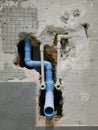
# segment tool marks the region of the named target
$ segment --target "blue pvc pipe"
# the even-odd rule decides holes
[[[53,91],[49,90],[50,91],[46,91],[45,101],[44,112],[45,116],[50,119],[52,119],[54,115],[54,104],[53,100],[54,98]]]
[[[44,113],[47,118],[52,119],[54,116],[54,97],[53,93],[54,87],[54,83],[52,77],[52,64],[50,62],[46,61],[44,61],[44,66],[46,69],[46,84],[45,82],[46,86],[46,91],[45,102],[44,109]],[[25,56],[24,60],[26,65],[30,67],[34,67],[36,66],[41,67],[41,61],[32,61],[31,58],[31,46],[30,39],[26,38],[28,39],[25,39],[25,46],[24,50],[25,52]]]

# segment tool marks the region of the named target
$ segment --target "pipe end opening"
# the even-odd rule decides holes
[[[54,87],[58,90],[61,90],[61,85],[57,85]]]
[[[45,86],[43,85],[41,85],[41,89],[44,90],[45,88]]]
[[[51,119],[54,117],[54,109],[51,107],[47,107],[45,110],[45,114],[46,118]]]
[[[60,88],[60,85],[57,85],[57,88]]]
[[[48,106],[45,110],[45,113],[49,114],[53,113],[53,108],[49,107]]]

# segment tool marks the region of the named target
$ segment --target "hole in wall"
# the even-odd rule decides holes
[[[19,41],[17,45],[17,52],[18,52],[16,57],[14,61],[14,64],[20,66],[20,67],[24,67],[28,69],[36,69],[36,71],[38,71],[41,75],[41,71],[40,67],[29,67],[25,64],[24,59],[24,52],[25,38],[29,38],[31,41],[31,60],[38,61],[40,61],[40,43],[38,39],[34,36],[32,35],[34,34],[28,33],[23,32],[19,34]],[[62,93],[60,90],[56,90],[56,87],[54,90],[54,103],[56,115],[61,116],[62,116],[62,109],[63,105],[62,100],[63,102]],[[52,57],[53,55],[49,55],[48,50],[47,52],[47,48],[49,50],[50,47],[48,46],[46,46],[44,52],[44,60],[46,60],[52,63],[53,68],[52,70],[54,83],[56,80],[56,64],[54,59],[56,59]],[[45,99],[45,95],[46,91],[45,90],[41,90],[40,88],[39,93],[39,114],[44,116],[44,109]],[[53,54],[54,50],[52,53]]]
[[[62,38],[61,41],[61,57],[63,57],[63,55],[64,55],[68,52],[66,50],[69,45],[68,38]]]
[[[24,67],[28,69],[35,69],[40,73],[41,72],[39,67],[30,67],[26,65],[24,61],[24,55],[25,57],[24,53],[25,55],[24,50],[25,40],[26,36],[24,39],[20,39],[20,40],[17,45],[17,48],[18,54],[15,60],[14,59],[14,64],[17,65],[21,66],[19,67]],[[32,45],[31,48],[31,60],[39,61],[40,59],[40,48],[35,46],[36,45]]]
[[[72,56],[71,55],[72,50],[76,47],[69,41],[69,38],[62,38],[61,41],[61,53],[60,51],[62,60],[65,60],[63,59],[70,57],[68,56]]]
[[[54,108],[56,115],[62,117],[63,115],[62,110],[63,106],[63,102],[62,91],[60,90],[56,90],[58,89],[54,88]],[[43,115],[44,117],[44,109],[45,99],[45,95],[46,91],[44,90],[40,90],[39,103],[40,111],[40,115]]]
[[[62,91],[60,90],[55,89],[54,92],[54,103],[55,107],[56,115],[61,116],[63,116],[62,110],[63,106],[63,102]]]
[[[85,33],[87,38],[88,38],[88,32],[89,24],[87,23],[83,23],[82,25],[84,28]]]

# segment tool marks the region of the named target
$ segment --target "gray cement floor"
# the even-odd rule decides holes
[[[33,130],[33,129],[35,125],[35,89],[36,85],[33,83],[9,83],[1,82],[0,85],[0,130]]]

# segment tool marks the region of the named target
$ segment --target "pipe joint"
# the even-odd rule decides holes
[[[53,80],[49,80],[47,81],[46,82],[46,91],[50,91],[48,90],[53,91],[54,89],[54,84]]]

